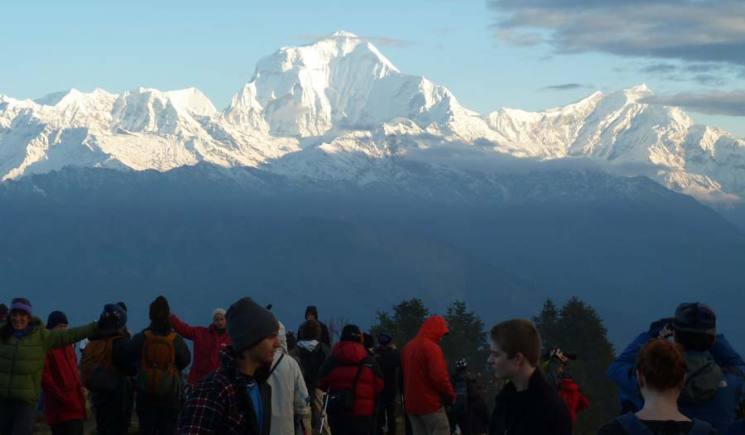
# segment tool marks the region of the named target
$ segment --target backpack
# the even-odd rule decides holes
[[[335,390],[329,389],[326,399],[326,412],[331,415],[349,414],[353,412],[356,396],[356,392],[359,379],[364,367],[372,368],[372,367],[367,359],[363,359],[357,367],[356,373],[351,388]]]
[[[319,343],[313,351],[308,351],[304,349],[300,349],[298,353],[301,371],[309,391],[316,388],[321,367],[325,361],[326,357],[322,349],[323,344]]]
[[[628,413],[621,416],[616,417],[616,421],[620,424],[626,433],[630,435],[655,435],[634,413]],[[708,435],[712,432],[712,427],[710,424],[700,420],[693,419],[693,426],[687,435]]]
[[[97,340],[91,340],[82,352],[80,363],[81,380],[86,389],[93,392],[102,393],[115,391],[119,384],[119,380],[116,374],[116,370],[113,365],[113,342],[117,339],[122,338],[122,336],[115,336],[109,338]]]
[[[697,404],[704,403],[714,398],[725,380],[722,370],[716,363],[710,353],[706,352],[702,353],[689,353],[685,353],[685,358],[688,368],[687,376],[680,398],[680,403]]]
[[[141,361],[135,381],[138,391],[147,395],[160,397],[172,395],[179,392],[181,387],[181,378],[180,373],[175,364],[175,348],[173,342],[177,335],[172,332],[165,336],[158,336],[149,331],[144,332],[145,339],[143,344]]]

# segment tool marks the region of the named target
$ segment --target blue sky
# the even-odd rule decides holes
[[[671,104],[679,103],[699,122],[720,126],[745,138],[745,2],[728,0],[593,1],[589,9],[585,0],[421,0],[361,2],[348,0],[251,2],[223,1],[216,5],[201,1],[111,2],[66,0],[52,1],[4,2],[0,5],[2,53],[0,60],[0,94],[30,99],[73,87],[87,91],[100,87],[116,93],[142,85],[166,90],[194,86],[206,93],[219,108],[225,107],[234,93],[251,78],[256,61],[283,46],[303,44],[341,29],[369,38],[403,72],[424,76],[450,89],[465,106],[483,113],[505,106],[535,110],[566,104],[590,94],[593,90],[613,91],[645,82]],[[699,25],[704,29],[706,44],[688,35]],[[728,17],[729,21],[713,22],[709,14]]]

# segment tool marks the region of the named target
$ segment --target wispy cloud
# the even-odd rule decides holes
[[[488,0],[489,7],[496,13],[495,29],[497,37],[508,43],[520,45],[533,44],[547,44],[560,53],[601,52],[619,55],[663,59],[676,59],[688,62],[721,62],[738,65],[745,65],[745,2],[740,0],[544,0]]]
[[[540,89],[542,91],[569,91],[574,90],[591,88],[591,86],[577,83],[568,83],[564,84],[561,84],[546,86]]]
[[[745,116],[745,91],[737,91],[727,92],[716,91],[700,93],[690,92],[681,93],[665,96],[650,96],[643,99],[643,103],[667,106],[674,106],[683,108],[690,111],[714,115]]]

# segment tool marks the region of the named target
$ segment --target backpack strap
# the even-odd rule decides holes
[[[278,366],[282,361],[285,355],[284,352],[280,355],[280,357],[277,361],[272,367],[269,372],[267,376],[267,378],[271,376]]]
[[[628,413],[617,417],[615,419],[622,427],[627,434],[632,435],[654,435],[652,431],[633,413]]]
[[[693,419],[693,428],[689,431],[688,435],[708,435],[712,432],[712,428],[711,424],[701,420]]]

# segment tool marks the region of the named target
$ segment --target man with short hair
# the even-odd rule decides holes
[[[572,424],[568,410],[556,391],[547,381],[538,367],[541,345],[540,335],[534,323],[526,319],[512,319],[496,325],[491,329],[491,348],[489,361],[497,378],[509,381],[497,395],[489,429],[490,435],[532,435],[537,434],[572,435]]]
[[[661,319],[652,323],[649,330],[639,335],[614,361],[608,369],[608,375],[616,384],[621,394],[637,409],[641,409],[642,401],[634,369],[638,352],[650,340],[656,338],[672,338],[683,347],[687,366],[686,382],[678,402],[680,410],[686,417],[702,420],[712,425],[720,434],[726,434],[735,420],[738,406],[745,398],[745,384],[740,367],[743,360],[729,345],[725,338],[717,334],[715,312],[708,306],[701,303],[682,303],[677,307],[674,318]]]
[[[275,352],[280,346],[278,338],[279,325],[272,312],[257,304],[251,298],[245,297],[236,302],[228,309],[226,317],[228,333],[232,341],[232,345],[224,349],[221,355],[221,365],[219,369],[194,386],[183,409],[179,423],[179,434],[185,435],[223,434],[230,435],[269,435],[271,428],[271,389],[266,382],[269,369],[273,361]]]

